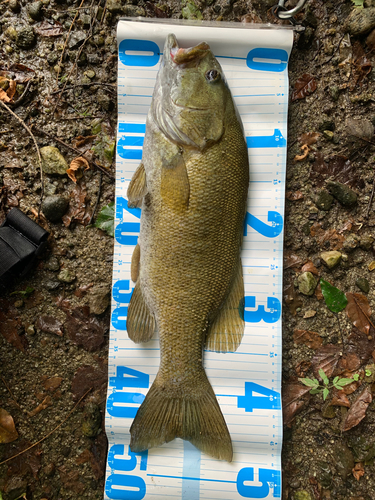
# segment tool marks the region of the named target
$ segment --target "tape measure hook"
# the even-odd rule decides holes
[[[293,9],[287,10],[284,6],[286,2],[286,0],[279,0],[278,4],[273,7],[272,11],[275,17],[282,20],[289,20],[294,24],[295,24],[295,20],[293,18],[304,6],[306,4],[307,0],[300,0],[297,4]]]

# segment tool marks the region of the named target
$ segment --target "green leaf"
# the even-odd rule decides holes
[[[103,207],[98,216],[95,222],[94,226],[106,232],[111,236],[114,237],[114,202],[110,202],[107,206]]]
[[[23,291],[15,291],[9,294],[12,295],[20,295],[25,298],[26,298],[32,294],[35,288],[27,286],[25,290]]]
[[[309,390],[310,394],[317,394],[321,392],[323,390],[318,388],[316,389],[312,389],[310,392]]]
[[[344,293],[340,290],[321,278],[320,281],[321,289],[327,306],[330,311],[337,313],[341,311],[345,308],[348,303],[348,301]]]
[[[318,384],[311,379],[309,378],[299,378],[298,380],[305,385],[314,389],[318,387],[319,386],[319,382]]]
[[[324,388],[323,393],[323,400],[325,401],[327,397],[329,394],[329,390],[328,388]]]
[[[336,383],[339,379],[339,378],[337,375],[333,380],[333,384],[337,384]]]
[[[371,370],[366,369],[365,371],[365,375],[368,377],[372,375],[372,374]]]
[[[363,3],[364,5],[364,0],[352,0],[353,4],[357,7],[363,8],[364,7]]]
[[[359,379],[359,374],[357,373],[353,375],[353,379],[354,381],[358,381]]]
[[[319,369],[319,374],[323,381],[325,385],[328,385],[329,381],[329,380],[325,373],[323,369]]]
[[[340,388],[350,384],[354,381],[353,380],[352,378],[343,378],[339,380],[336,385],[340,387]]]

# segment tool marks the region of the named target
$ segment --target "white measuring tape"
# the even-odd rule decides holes
[[[116,172],[116,208],[112,303],[109,361],[109,382],[106,415],[106,427],[109,443],[105,490],[105,498],[134,500],[151,499],[213,500],[260,499],[281,498],[281,453],[282,431],[281,396],[281,327],[283,228],[288,98],[288,80],[287,65],[293,41],[293,31],[286,29],[247,29],[241,25],[189,25],[171,21],[153,22],[126,19],[119,22],[118,31],[119,55],[118,84],[118,124]],[[130,260],[139,235],[141,210],[128,208],[126,194],[131,177],[141,160],[146,118],[166,36],[175,33],[181,47],[191,47],[202,41],[208,43],[221,64],[244,125],[250,160],[250,186],[241,257],[245,284],[245,332],[241,345],[235,353],[204,352],[204,366],[220,405],[232,438],[234,455],[232,463],[217,460],[203,454],[188,442],[177,439],[160,447],[140,453],[131,453],[129,429],[136,413],[155,377],[159,366],[159,343],[156,337],[146,344],[136,345],[128,337],[126,331],[127,310],[135,284],[130,280]]]

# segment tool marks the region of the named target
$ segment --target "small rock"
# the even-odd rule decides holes
[[[46,146],[42,148],[41,147],[40,151],[43,161],[43,169],[44,173],[49,174],[53,174],[62,175],[66,174],[67,168],[68,170],[68,165],[64,158],[58,149],[58,148],[51,146]]]
[[[304,319],[308,319],[314,317],[316,315],[316,311],[311,309],[310,309],[306,311],[303,317]]]
[[[34,325],[30,324],[31,325],[28,325],[25,331],[27,335],[32,336],[35,334],[35,330]]]
[[[316,280],[311,272],[305,272],[298,276],[298,287],[300,292],[305,295],[310,296],[314,294],[315,289],[317,285],[317,280]]]
[[[18,0],[9,0],[9,7],[12,12],[17,13],[20,11],[20,5]]]
[[[339,98],[340,94],[340,88],[337,86],[331,86],[329,90],[331,97],[333,100],[333,101],[337,102]]]
[[[329,463],[325,462],[319,462],[319,467],[320,469],[318,473],[318,479],[322,486],[327,489],[331,486],[332,482],[332,472]]]
[[[64,268],[66,269],[61,270],[57,278],[60,282],[69,283],[73,282],[76,278],[74,272],[70,271],[71,270]]]
[[[301,485],[301,481],[299,479],[295,478],[296,479],[292,479],[289,484],[291,488],[294,488],[295,489],[300,487]]]
[[[59,59],[59,55],[54,50],[47,55],[47,61],[50,66],[54,66],[58,61]]]
[[[4,32],[5,36],[11,40],[15,41],[17,38],[17,31],[13,26],[9,26]]]
[[[345,240],[343,244],[343,247],[346,252],[350,252],[357,248],[359,244],[359,238],[357,235],[353,234],[349,234],[347,238]]]
[[[346,22],[345,28],[351,35],[355,36],[362,35],[366,33],[375,27],[375,7],[370,7],[365,9],[354,8],[350,14]]]
[[[107,9],[110,13],[115,14],[119,14],[123,13],[123,8],[122,1],[120,0],[108,0],[106,6],[107,4]]]
[[[48,477],[52,477],[55,472],[55,466],[52,462],[48,464],[42,469],[42,472]]]
[[[327,266],[331,269],[338,265],[341,259],[342,255],[340,252],[336,251],[329,251],[321,253],[320,257]]]
[[[58,271],[60,267],[60,266],[59,262],[57,258],[53,256],[52,255],[46,263],[45,262],[45,267],[47,270],[54,271]]]
[[[360,246],[363,250],[367,251],[370,250],[375,240],[371,235],[364,235],[360,236]]]
[[[342,442],[338,442],[334,448],[333,453],[334,461],[336,469],[339,474],[344,481],[351,473],[354,466],[354,460],[353,455],[347,445]]]
[[[370,272],[374,270],[375,268],[375,261],[372,261],[368,266],[368,268]]]
[[[89,296],[89,302],[90,312],[94,314],[98,315],[102,314],[106,310],[110,303],[110,288],[105,285],[97,285],[90,289]]]
[[[49,280],[44,283],[45,288],[50,291],[53,291],[60,287],[61,283],[59,281]]]
[[[322,416],[325,418],[330,418],[328,419],[335,418],[336,414],[334,407],[328,404],[330,403],[326,402],[323,407],[322,410]]]
[[[332,131],[332,133],[335,129],[335,124],[333,120],[324,120],[319,126],[319,130],[322,132],[327,131],[325,130]]]
[[[359,120],[351,118],[347,118],[345,125],[346,125],[346,131],[349,136],[371,140],[374,134],[374,126],[371,121],[363,118]]]
[[[17,308],[21,308],[24,304],[23,300],[21,299],[19,299],[14,302],[14,306]]]
[[[86,77],[88,76],[83,76],[81,79],[81,84],[86,85],[90,84],[91,82],[90,78]]]
[[[23,27],[17,34],[17,38],[16,42],[17,46],[23,49],[28,49],[33,47],[36,41],[36,37],[34,31],[32,27]]]
[[[80,19],[82,22],[83,26],[90,26],[91,22],[91,16],[87,14],[83,13],[80,15]]]
[[[88,77],[89,79],[93,79],[94,78],[96,74],[94,70],[88,70],[84,72],[84,75]]]
[[[42,1],[38,0],[39,1],[32,2],[28,7],[28,13],[31,18],[32,19],[36,21],[40,21],[42,17],[42,5],[43,7]]]
[[[89,403],[85,406],[85,410],[81,426],[83,435],[87,437],[96,437],[100,429],[101,424],[102,420],[102,416],[99,407],[93,403]]]
[[[343,206],[350,207],[354,206],[357,202],[357,194],[350,188],[346,185],[338,182],[328,181],[327,185],[329,189],[332,194]]]
[[[14,50],[13,49],[10,45],[5,44],[4,47],[4,51],[8,54],[14,53],[13,52]]]
[[[90,39],[89,43],[92,45],[97,47],[102,46],[104,45],[105,41],[103,37],[104,36],[99,35],[95,35]]]
[[[56,192],[56,186],[52,183],[48,181],[50,180],[46,180],[44,187],[44,195],[47,196],[54,195]]]
[[[90,64],[94,65],[99,64],[100,60],[100,58],[98,54],[87,54],[87,62]],[[104,41],[103,42],[104,44]]]
[[[304,490],[300,490],[294,493],[294,500],[312,500],[312,498],[308,491]]]
[[[318,195],[316,199],[316,205],[320,210],[329,211],[332,205],[333,199],[333,197],[327,190],[323,189],[318,193]]]
[[[82,45],[86,38],[86,34],[82,31],[76,31],[71,34],[71,35],[68,42],[68,46],[69,50],[73,50],[78,48]]]
[[[52,222],[58,222],[64,214],[68,206],[69,202],[65,197],[58,195],[52,195],[46,197],[43,201],[42,205],[42,209],[43,213],[48,220]]]
[[[114,104],[113,99],[102,91],[97,92],[97,103],[106,111],[110,111],[114,108]]]
[[[125,5],[124,8],[124,15],[127,16],[132,17],[136,17],[140,16],[143,17],[147,14],[145,14],[145,10],[141,7],[135,6],[137,5]]]
[[[370,287],[369,283],[367,279],[363,277],[361,277],[357,279],[356,284],[364,293],[368,293],[370,289]]]
[[[329,140],[333,140],[334,137],[334,133],[332,131],[328,130],[324,130],[323,133],[324,136]]]

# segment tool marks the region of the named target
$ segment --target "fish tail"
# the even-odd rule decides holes
[[[157,377],[139,409],[130,430],[131,436],[130,448],[134,452],[140,452],[150,448],[157,447],[178,437],[189,441],[202,451],[215,458],[222,460],[232,461],[233,452],[231,438],[227,426],[212,388],[207,378],[200,386],[199,395],[195,386],[191,391],[187,391],[185,386],[180,388],[174,388],[173,391],[168,390],[168,386],[159,384]],[[174,397],[171,393],[178,394]],[[194,390],[194,397],[191,395]]]

